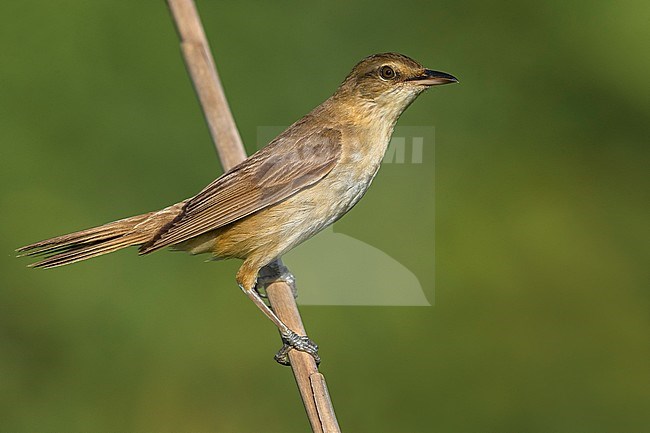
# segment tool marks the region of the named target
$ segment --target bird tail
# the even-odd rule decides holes
[[[172,221],[181,211],[185,202],[181,202],[159,211],[152,212],[116,221],[100,226],[45,240],[22,247],[16,250],[19,257],[30,256],[38,256],[46,258],[27,266],[38,268],[52,268],[69,264],[106,254],[128,247],[142,244],[154,237],[156,233]]]

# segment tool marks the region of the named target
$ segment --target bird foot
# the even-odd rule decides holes
[[[278,281],[285,282],[291,289],[295,299],[298,295],[295,278],[288,268],[284,265],[280,259],[278,259],[263,267],[259,272],[255,287],[255,291],[263,298],[268,298],[266,291],[266,287],[271,284]]]
[[[285,331],[287,332],[282,332],[281,336],[284,343],[282,347],[274,357],[275,360],[282,365],[289,366],[290,362],[288,354],[292,349],[295,349],[310,354],[314,359],[317,365],[320,364],[320,357],[318,353],[318,345],[311,340],[306,336],[301,336],[290,330]]]

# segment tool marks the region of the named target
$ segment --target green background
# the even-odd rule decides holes
[[[648,177],[650,101],[649,10],[648,1],[372,1],[309,2],[197,2],[236,118],[249,152],[254,151],[258,125],[288,125],[326,98],[359,59],[374,52],[400,51],[431,67],[455,74],[462,84],[433,89],[413,104],[398,124],[436,127],[435,165],[425,152],[425,165],[384,166],[365,199],[335,229],[389,253],[417,275],[434,307],[302,307],[309,334],[322,346],[323,366],[342,429],[351,432],[641,432],[650,426],[649,210]],[[270,359],[279,344],[277,333],[233,283],[238,262],[204,263],[202,258],[164,252],[138,258],[133,249],[54,271],[28,270],[12,251],[20,245],[164,206],[196,193],[221,171],[179,53],[175,31],[163,1],[22,1],[0,2],[2,62],[0,69],[0,203],[2,211],[0,230],[0,431],[15,432],[296,432],[309,430],[290,372]],[[435,169],[435,198],[424,171]],[[435,207],[435,270],[432,250]]]

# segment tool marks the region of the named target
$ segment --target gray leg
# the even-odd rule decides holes
[[[319,364],[320,360],[318,353],[318,346],[306,336],[301,336],[297,334],[285,325],[269,307],[265,303],[256,289],[260,285],[259,282],[255,285],[255,288],[247,289],[240,285],[242,290],[255,304],[279,329],[284,345],[275,356],[277,362],[284,365],[290,365],[288,355],[288,353],[291,349],[295,349],[309,353]],[[278,281],[277,277],[271,281]],[[270,284],[270,279],[267,284]]]
[[[258,293],[255,289],[245,289],[244,287],[240,286],[241,289],[255,304],[278,328],[282,334],[292,332],[277,316],[264,302]]]

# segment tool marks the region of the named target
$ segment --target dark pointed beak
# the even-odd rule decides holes
[[[431,86],[447,84],[458,83],[458,79],[450,74],[443,72],[425,69],[422,74],[408,79],[408,81],[412,81],[415,84],[426,86]]]

